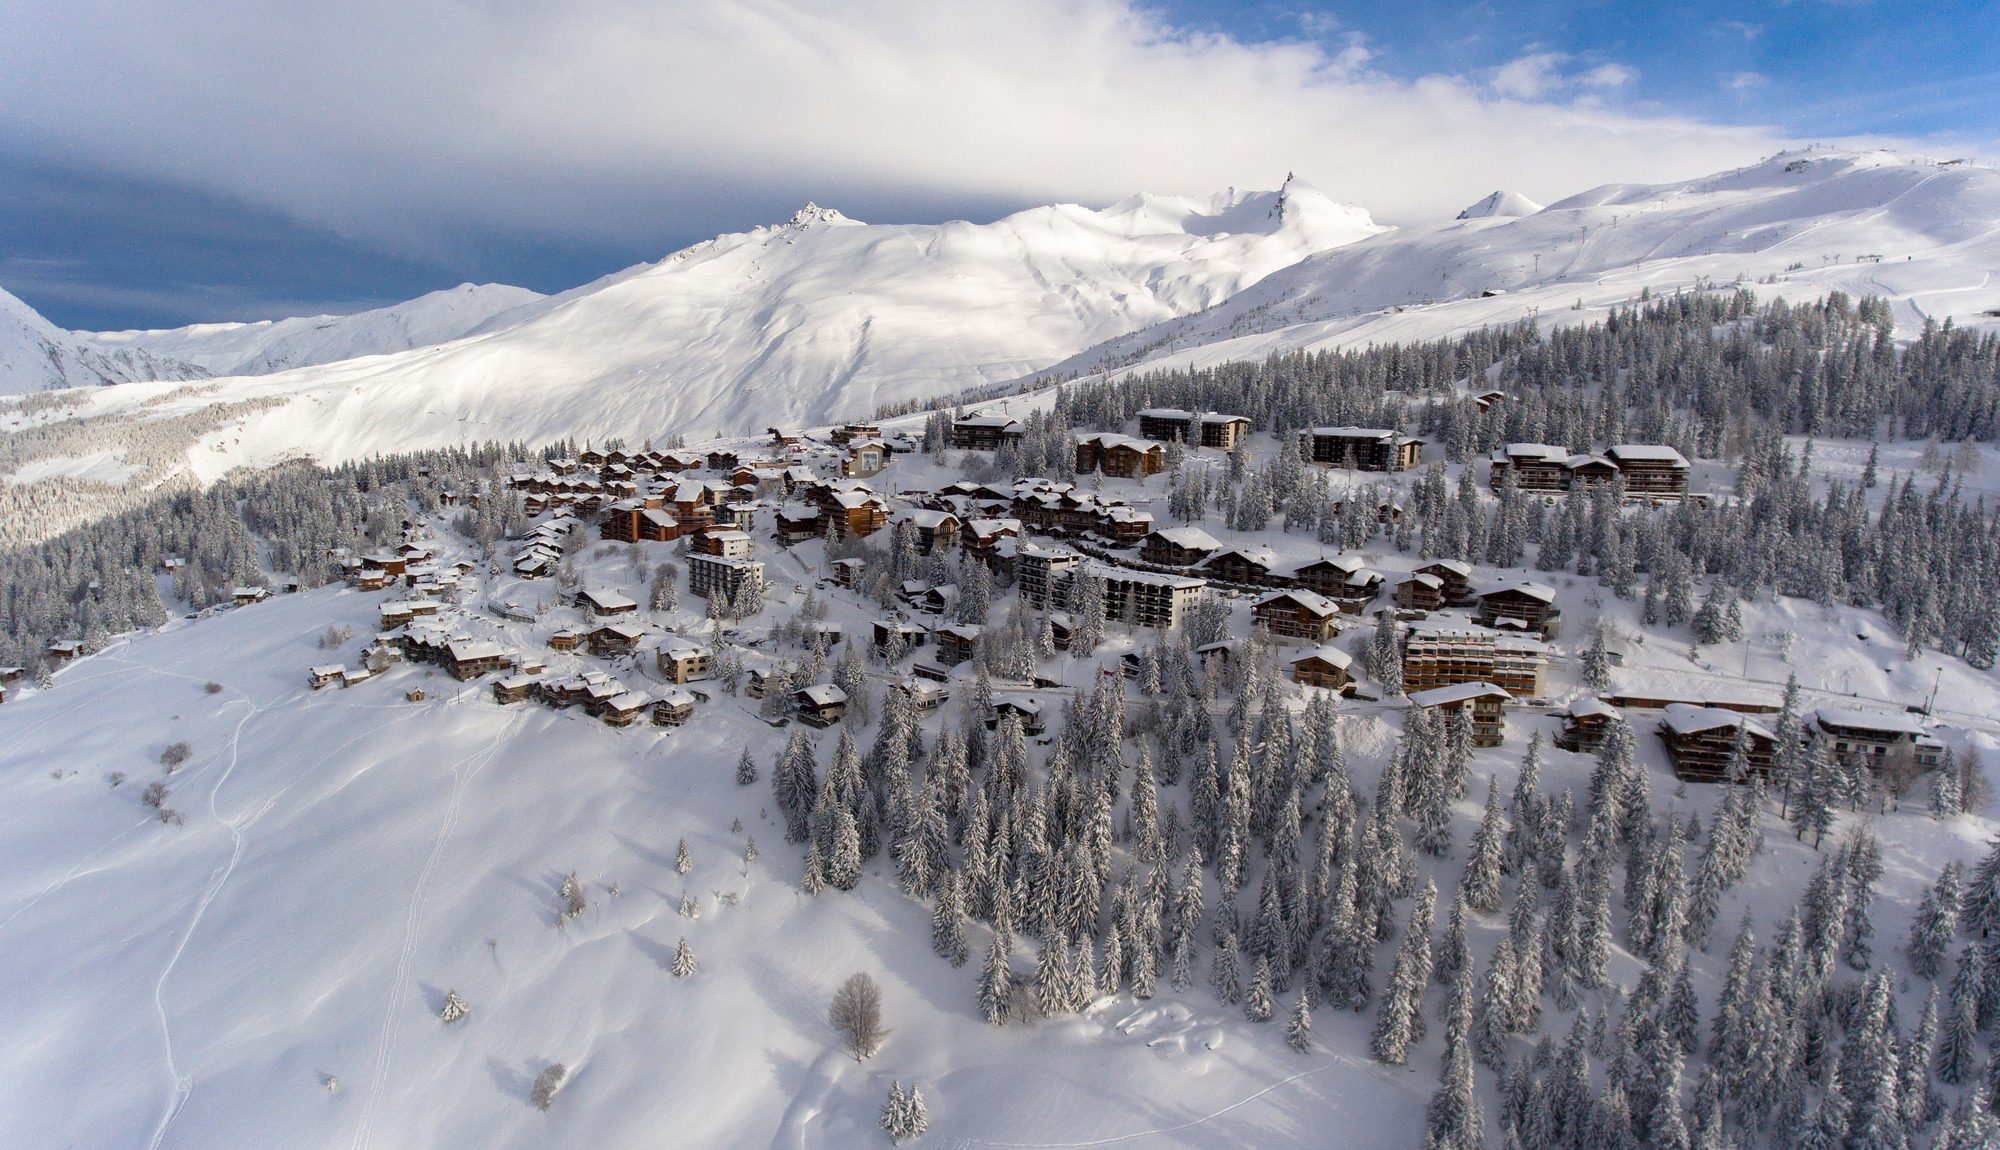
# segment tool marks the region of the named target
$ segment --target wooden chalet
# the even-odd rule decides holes
[[[652,701],[644,693],[625,691],[600,703],[596,712],[598,717],[608,725],[622,728],[633,724],[646,715]]]
[[[1139,435],[1151,439],[1164,441],[1177,440],[1187,445],[1231,451],[1249,436],[1252,422],[1246,417],[1216,413],[1197,413],[1181,409],[1155,408],[1138,412]]]
[[[1279,566],[1275,555],[1268,547],[1260,545],[1245,545],[1219,550],[1199,565],[1203,574],[1220,582],[1255,587],[1271,586],[1284,581],[1278,577]]]
[[[1032,737],[1042,734],[1045,728],[1044,709],[1041,700],[1025,695],[1000,695],[995,698],[991,713],[985,722],[989,729],[996,729],[1005,716],[1012,714],[1019,720],[1023,734]]]
[[[691,537],[690,546],[691,551],[705,555],[731,559],[749,558],[754,545],[752,536],[747,532],[736,528],[712,526],[702,532]]]
[[[1075,470],[1079,473],[1100,472],[1109,476],[1124,478],[1141,478],[1158,473],[1165,468],[1165,448],[1159,443],[1113,433],[1099,433],[1078,438],[1075,456]]]
[[[1514,698],[1509,692],[1492,683],[1474,682],[1412,692],[1407,696],[1412,707],[1436,710],[1449,716],[1463,709],[1470,708],[1474,746],[1493,747],[1503,743],[1504,705]]]
[[[461,639],[448,642],[443,655],[444,666],[453,677],[462,681],[476,678],[488,673],[512,667],[512,660],[507,651],[495,642]]]
[[[891,689],[901,691],[921,710],[934,710],[949,699],[950,691],[948,685],[926,678],[912,676],[893,685]]]
[[[311,689],[317,690],[336,683],[341,679],[344,667],[338,664],[309,667],[308,684]]]
[[[791,545],[820,537],[824,531],[821,510],[815,505],[794,501],[781,505],[775,514],[775,535],[780,544]]]
[[[493,697],[497,703],[505,705],[526,700],[535,696],[542,681],[540,676],[518,673],[498,680],[493,685]]]
[[[1184,526],[1173,528],[1156,529],[1143,538],[1139,555],[1142,562],[1166,567],[1192,567],[1205,562],[1221,548],[1220,543],[1200,527]]]
[[[1623,481],[1626,498],[1655,499],[1684,499],[1687,495],[1691,464],[1677,450],[1669,446],[1653,444],[1616,444],[1606,449],[1605,456],[1616,466]]]
[[[930,586],[914,598],[913,605],[917,610],[928,614],[943,615],[955,610],[962,594],[959,588],[954,584],[942,584],[934,586]]]
[[[646,633],[645,628],[633,623],[613,623],[597,628],[589,633],[587,640],[590,653],[602,657],[628,655],[636,652]]]
[[[548,639],[548,645],[551,649],[559,651],[572,651],[578,649],[583,644],[583,635],[573,630],[565,629],[554,632]]]
[[[634,599],[618,591],[606,589],[583,589],[576,594],[574,604],[588,616],[613,617],[637,613],[638,605]]]
[[[1268,634],[1283,638],[1301,639],[1321,645],[1338,633],[1340,609],[1332,600],[1315,592],[1299,589],[1289,589],[1275,592],[1260,599],[1250,606],[1253,625],[1263,628]]]
[[[960,531],[960,520],[949,512],[923,508],[913,508],[897,512],[892,518],[896,524],[907,522],[912,525],[919,554],[928,555],[940,549],[949,549],[957,544]]]
[[[1476,617],[1481,624],[1497,628],[1513,628],[1538,635],[1544,639],[1553,639],[1560,631],[1560,610],[1555,604],[1556,593],[1552,587],[1531,581],[1523,581],[1499,586],[1479,593],[1477,597],[1478,607]]]
[[[1309,461],[1318,465],[1366,471],[1395,472],[1413,469],[1419,463],[1423,440],[1388,429],[1341,426],[1337,427],[1315,427],[1301,434]]]
[[[832,571],[832,580],[835,585],[852,590],[860,590],[868,566],[867,561],[859,558],[849,558],[832,561],[829,565]]]
[[[1358,614],[1380,594],[1384,579],[1380,573],[1364,566],[1358,557],[1349,555],[1335,558],[1320,558],[1300,565],[1291,572],[1291,577],[1299,586],[1333,600],[1343,613]]]
[[[932,639],[932,633],[930,629],[918,623],[903,621],[877,620],[872,623],[871,643],[878,652],[887,651],[893,635],[899,637],[905,651],[928,645]]]
[[[856,440],[867,439],[881,440],[882,436],[880,425],[872,423],[850,423],[831,430],[829,437],[832,443],[839,446],[845,446]]]
[[[1019,444],[1026,431],[1021,422],[1004,415],[979,415],[953,420],[951,443],[953,448],[965,450],[997,451],[1005,446]]]
[[[1353,680],[1350,671],[1352,659],[1347,653],[1329,645],[1324,645],[1304,651],[1291,660],[1292,678],[1302,686],[1318,687],[1348,693],[1353,689]]]
[[[1002,517],[976,517],[964,521],[960,537],[961,545],[968,554],[983,560],[989,558],[1002,539],[1019,538],[1023,529],[1023,524],[1019,519]]]
[[[45,649],[46,657],[55,662],[67,662],[81,655],[84,649],[82,642],[75,640],[61,640],[49,644]]]
[[[799,689],[793,693],[800,720],[810,725],[825,728],[839,722],[844,715],[848,699],[846,693],[838,686],[822,683]]]
[[[1396,583],[1394,598],[1395,605],[1408,610],[1433,611],[1443,606],[1443,580],[1434,575],[1415,573]]]
[[[696,699],[692,693],[679,687],[667,687],[652,703],[651,718],[656,725],[677,726],[686,723],[694,714]]]
[[[242,606],[263,602],[269,599],[271,595],[270,589],[266,587],[246,587],[233,588],[232,599],[235,605]]]
[[[1713,782],[1727,781],[1739,734],[1744,740],[1745,757],[1750,770],[1767,774],[1773,763],[1777,738],[1766,728],[1741,713],[1676,702],[1664,708],[1658,730],[1668,750],[1677,778],[1690,781]]]
[[[1489,455],[1489,484],[1497,492],[1511,478],[1516,490],[1528,492],[1554,492],[1568,490],[1571,484],[1570,461],[1572,454],[1567,448],[1545,444],[1520,442],[1506,444]]]
[[[865,488],[827,489],[818,504],[824,521],[830,521],[834,535],[838,538],[857,537],[865,538],[887,525],[889,512],[887,504],[880,496]]]
[[[1435,617],[1407,624],[1403,640],[1403,678],[1406,691],[1484,681],[1502,687],[1516,697],[1533,697],[1541,692],[1541,677],[1546,661],[1546,648],[1535,638],[1499,632],[1454,619]]]
[[[1461,606],[1471,603],[1476,596],[1471,582],[1472,568],[1469,564],[1456,560],[1442,559],[1432,561],[1416,568],[1415,573],[1432,575],[1440,580],[1443,600],[1446,605]]]
[[[977,643],[984,629],[981,625],[954,623],[939,626],[934,632],[937,649],[935,657],[937,662],[950,666],[965,662],[974,656]]]
[[[1563,730],[1553,739],[1558,748],[1581,753],[1595,753],[1601,746],[1611,727],[1621,719],[1617,710],[1597,697],[1585,696],[1574,701],[1563,711]]]

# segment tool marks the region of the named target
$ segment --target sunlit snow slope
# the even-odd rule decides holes
[[[464,340],[395,355],[226,382],[217,394],[233,399],[265,395],[289,398],[200,456],[207,470],[307,453],[328,461],[399,449],[446,446],[474,439],[657,438],[868,416],[880,405],[1025,376],[1115,335],[1217,304],[1248,285],[1306,256],[1380,231],[1364,212],[1337,204],[1298,179],[1277,193],[1228,193],[1201,199],[1141,195],[1098,211],[1066,204],[1025,211],[989,224],[867,226],[812,206],[784,225],[724,236],[514,312]]]
[[[6,394],[151,380],[183,381],[202,378],[210,373],[197,366],[150,348],[135,346],[99,346],[87,339],[60,329],[16,297],[0,289],[0,394]]]
[[[190,363],[218,375],[261,374],[432,345],[463,337],[499,315],[544,299],[540,293],[507,285],[466,283],[388,307],[342,316],[325,315],[246,323],[212,323],[172,329],[85,333],[77,334],[106,349],[141,349]]]
[[[1901,336],[1913,335],[1927,319],[1992,326],[2000,297],[2000,171],[1895,153],[1815,150],[1781,154],[1754,166],[1675,184],[1602,186],[1520,216],[1491,196],[1457,221],[1401,229],[1307,259],[1208,311],[1131,334],[1065,364],[1080,369],[1121,367],[1148,362],[1184,365],[1259,358],[1275,352],[1430,338],[1536,315],[1545,322],[1587,322],[1649,290],[1655,293],[1740,282],[1767,297],[1811,298],[1835,290],[1889,298]]]

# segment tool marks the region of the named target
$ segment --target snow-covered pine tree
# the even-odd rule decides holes
[[[677,942],[670,966],[670,971],[675,978],[687,978],[697,973],[698,963],[684,935]]]

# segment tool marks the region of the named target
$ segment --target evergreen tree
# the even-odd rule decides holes
[[[1493,913],[1500,908],[1503,850],[1497,782],[1489,776],[1489,788],[1482,822],[1472,842],[1461,886],[1466,905],[1485,913]]]
[[[1012,996],[1011,943],[1007,933],[997,931],[990,945],[978,984],[978,998],[981,1015],[990,1025],[1004,1025],[1010,1017]]]

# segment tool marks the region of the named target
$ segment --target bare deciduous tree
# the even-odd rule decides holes
[[[829,1011],[829,1022],[842,1037],[846,1050],[858,1061],[865,1060],[877,1051],[889,1032],[882,1025],[881,995],[879,987],[867,973],[855,973],[836,990]]]

